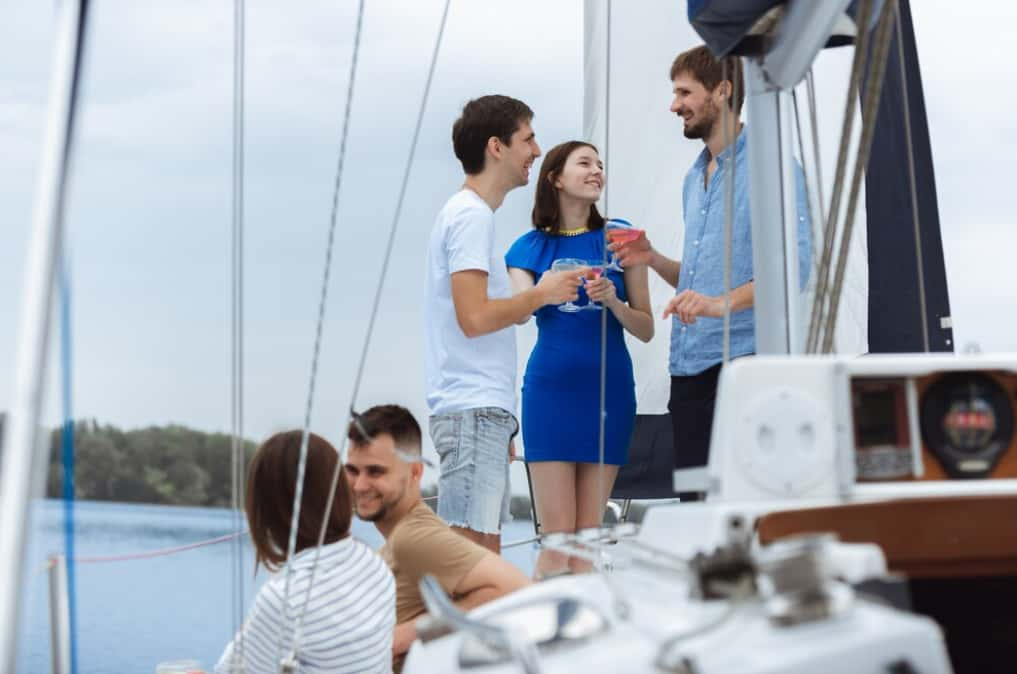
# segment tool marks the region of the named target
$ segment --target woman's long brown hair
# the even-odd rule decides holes
[[[560,218],[559,189],[553,184],[561,173],[570,155],[579,148],[588,147],[599,153],[595,146],[587,142],[574,140],[557,145],[548,152],[541,166],[536,191],[535,203],[532,213],[532,223],[534,228],[547,234],[558,234],[561,228]],[[591,230],[598,230],[604,227],[604,219],[597,209],[595,204],[591,204],[587,227]]]
[[[248,469],[246,487],[246,511],[250,534],[256,555],[256,567],[260,564],[273,572],[285,563],[289,539],[302,433],[299,429],[273,435],[259,447]],[[339,457],[333,446],[321,436],[311,433],[308,438],[307,459],[295,553],[317,545],[332,479]],[[333,543],[348,536],[352,517],[352,499],[344,472],[340,471],[334,500],[323,543]]]

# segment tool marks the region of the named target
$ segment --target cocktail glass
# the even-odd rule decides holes
[[[630,243],[638,239],[644,232],[644,230],[637,228],[626,220],[615,218],[605,221],[605,227],[607,238],[610,243],[619,243],[621,244]],[[617,255],[612,253],[611,260],[606,269],[617,271],[624,271],[618,262]]]
[[[590,282],[598,279],[603,276],[605,267],[602,260],[589,260],[585,262],[585,269],[583,274],[584,282],[584,286]],[[583,310],[602,310],[602,305],[598,304],[591,299],[586,305],[581,307]]]
[[[557,272],[562,271],[574,271],[578,272],[582,270],[586,267],[585,261],[581,259],[569,258],[561,258],[553,261],[551,271]],[[558,310],[568,313],[574,313],[583,309],[570,301],[558,306]]]

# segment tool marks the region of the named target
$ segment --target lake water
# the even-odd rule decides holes
[[[210,671],[233,633],[232,610],[231,544],[227,542],[157,558],[76,565],[79,673],[88,674],[131,672],[144,674],[154,672],[157,662],[193,657]],[[228,534],[235,529],[231,512],[217,509],[78,502],[75,507],[77,557],[130,554],[184,545]],[[19,639],[18,672],[41,674],[50,671],[50,635],[46,559],[50,553],[63,553],[63,513],[60,501],[41,501],[35,506],[27,566],[27,588],[24,598]],[[530,574],[536,554],[531,544],[506,551],[504,556]],[[252,580],[253,553],[245,541],[247,605],[267,576],[263,570]],[[523,540],[532,535],[532,524],[526,520],[507,524],[503,531],[503,541]],[[372,525],[354,520],[353,535],[375,548],[383,541]]]

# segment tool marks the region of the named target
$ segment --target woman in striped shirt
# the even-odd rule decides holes
[[[284,602],[286,578],[282,572],[269,579],[259,592],[241,630],[224,651],[215,672],[277,673],[284,658],[294,662],[298,672],[391,672],[395,593],[392,573],[376,553],[349,535],[353,508],[344,472],[340,471],[332,509],[327,522],[324,542],[315,561],[315,552],[333,476],[339,457],[332,445],[319,436],[310,433],[295,555],[291,561],[288,599]],[[263,565],[272,573],[285,565],[302,432],[296,430],[273,435],[257,451],[247,472],[246,511],[251,538],[256,552],[256,566]],[[300,633],[293,638],[299,621]]]

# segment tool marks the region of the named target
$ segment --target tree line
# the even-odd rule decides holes
[[[74,428],[75,469],[75,497],[81,499],[156,504],[216,507],[229,507],[232,501],[231,478],[232,437],[228,434],[202,432],[179,425],[145,428],[126,431],[109,424],[99,424],[95,419],[75,421]],[[49,457],[45,494],[49,498],[63,498],[62,429],[57,427],[48,433]],[[242,443],[248,460],[253,456],[257,444],[249,440]],[[0,438],[2,434],[4,419],[0,412]]]
[[[126,431],[109,424],[100,424],[94,419],[77,421],[74,425],[75,469],[75,499],[208,507],[232,507],[231,478],[232,436],[222,433],[208,433],[177,425],[144,428]],[[47,498],[63,498],[62,428],[48,432],[49,461],[45,492]],[[530,505],[528,497],[513,497],[511,511],[516,518],[530,519]],[[244,446],[247,464],[257,447],[255,442],[246,439]],[[436,494],[435,486],[423,489],[425,497]],[[3,431],[4,414],[0,411],[0,439]]]

